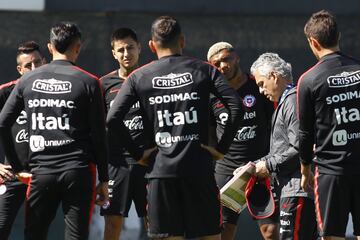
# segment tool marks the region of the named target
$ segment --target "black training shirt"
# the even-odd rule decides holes
[[[230,147],[223,160],[216,162],[216,172],[220,174],[232,175],[234,170],[250,161],[254,161],[266,155],[269,151],[270,132],[271,124],[271,118],[274,111],[274,106],[272,102],[267,99],[264,95],[260,94],[259,89],[254,80],[248,77],[248,79],[237,91],[242,100],[241,104],[244,114],[239,127]],[[211,97],[211,106],[216,122],[216,131],[218,140],[222,136],[228,117],[228,111],[217,97]]]
[[[137,160],[141,158],[142,153],[126,133],[127,129],[123,124],[119,124],[134,103],[139,102],[144,114],[144,123],[149,123],[149,131],[159,150],[155,158],[154,164],[149,176],[154,178],[208,175],[213,174],[212,159],[210,153],[199,145],[208,143],[209,105],[209,96],[211,92],[224,102],[229,109],[230,114],[227,127],[217,147],[218,151],[225,153],[230,145],[237,129],[241,116],[239,107],[240,103],[237,93],[229,86],[224,78],[215,67],[196,59],[179,55],[164,57],[140,68],[132,73],[124,83],[108,114],[107,123],[109,132],[114,131],[123,137],[124,143]]]
[[[300,128],[299,133],[300,149],[299,149],[301,161],[305,164],[311,164],[313,157],[313,146],[315,143],[315,153],[316,157],[314,161],[319,168],[320,173],[337,175],[352,174],[360,174],[360,86],[360,62],[339,52],[323,56],[317,64],[303,75],[298,82],[298,100]]]
[[[105,118],[103,100],[98,79],[70,62],[63,60],[55,60],[32,71],[20,78],[0,114],[0,120],[1,138],[7,157],[15,172],[23,170],[12,143],[10,128],[23,109],[27,112],[29,139],[29,165],[32,172],[38,174],[51,174],[73,169],[87,168],[91,160],[98,165],[99,181],[108,181],[106,140],[105,133]]]
[[[27,120],[26,113],[23,109],[13,125],[11,129],[12,133],[12,139],[19,159],[23,167],[26,167],[27,163],[28,155],[28,139]],[[16,80],[0,85],[0,111],[4,107],[5,103],[10,95],[16,84],[18,80]],[[9,164],[6,158],[4,163]]]
[[[148,140],[144,133],[144,128],[142,119],[142,115],[140,109],[140,105],[137,101],[131,108],[128,114],[126,114],[123,121],[135,143],[137,145],[142,149],[146,145],[147,139]],[[100,80],[103,91],[106,112],[108,112],[118,92],[120,91],[125,79],[119,77],[118,69],[102,77]],[[109,146],[109,161],[112,165],[119,166],[127,166],[127,164],[133,164],[137,163],[131,155],[126,151],[122,145],[122,140],[120,136],[119,138],[113,137],[115,138],[110,137],[111,140],[108,142]],[[112,132],[108,132],[109,136]]]

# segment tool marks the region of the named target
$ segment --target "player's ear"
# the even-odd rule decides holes
[[[181,33],[180,40],[180,45],[181,49],[184,49],[185,47],[185,36],[182,34]]]
[[[322,48],[321,44],[318,42],[318,40],[312,37],[311,37],[307,40],[309,40],[309,44],[318,51],[320,51]]]
[[[51,55],[53,54],[52,44],[50,43],[48,43],[47,46],[48,50]]]
[[[156,50],[155,44],[153,40],[149,40],[148,45],[151,51],[152,52],[156,54],[157,51]]]

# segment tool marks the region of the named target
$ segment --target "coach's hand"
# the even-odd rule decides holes
[[[213,160],[217,161],[218,160],[222,160],[224,158],[224,154],[223,154],[218,151],[213,147],[208,146],[203,144],[201,144],[201,147],[207,150],[212,156]]]
[[[155,147],[144,150],[142,158],[138,161],[139,164],[143,166],[147,166],[149,165],[148,162],[149,158],[154,151],[158,149],[157,148],[155,145]]]
[[[301,164],[301,187],[305,192],[309,192],[312,191],[314,182],[314,177],[311,171],[311,164],[307,165],[305,165]]]
[[[95,204],[100,205],[98,206],[103,206],[103,205],[108,203],[109,199],[108,190],[108,182],[101,182],[97,185],[96,192],[98,196],[95,202]]]
[[[14,175],[12,172],[12,167],[9,165],[1,164],[0,162],[0,179],[4,180],[3,181],[3,182],[8,181],[14,179],[15,176]]]
[[[256,162],[256,166],[255,175],[260,179],[262,179],[270,176],[270,174],[266,166],[266,162],[263,160]]]

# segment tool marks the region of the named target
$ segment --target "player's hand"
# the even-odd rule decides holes
[[[143,166],[147,166],[149,165],[148,162],[149,158],[154,151],[158,149],[157,148],[155,145],[155,147],[144,150],[142,158],[138,161],[139,164]]]
[[[270,176],[270,174],[266,166],[266,162],[264,161],[258,161],[256,164],[255,175],[260,179],[262,179]]]
[[[9,181],[15,178],[14,174],[12,172],[12,167],[9,165],[1,164],[0,162],[0,177],[2,181],[2,182]]]
[[[311,165],[305,165],[301,164],[301,187],[305,192],[309,192],[312,191],[314,183],[314,176],[312,172],[311,171]]]
[[[224,154],[221,153],[214,148],[203,144],[201,144],[201,147],[207,150],[212,156],[213,160],[217,161],[218,160],[222,160],[224,158]]]
[[[96,190],[96,192],[98,196],[95,202],[95,204],[100,205],[98,206],[103,206],[109,202],[108,186],[108,182],[101,182],[97,185]]]
[[[27,185],[29,185],[32,177],[32,174],[27,172],[20,172],[16,174],[17,179],[21,182]]]

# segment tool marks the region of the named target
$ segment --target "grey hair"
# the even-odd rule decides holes
[[[278,54],[274,53],[265,53],[261,55],[260,55],[257,60],[253,63],[250,70],[252,75],[257,71],[263,76],[268,77],[271,71],[273,71],[280,75],[284,78],[293,81],[292,71],[292,67],[290,63],[288,63],[279,56]]]

